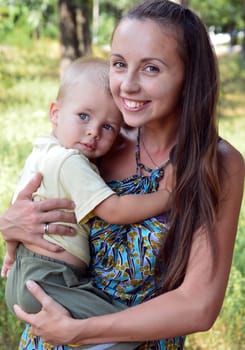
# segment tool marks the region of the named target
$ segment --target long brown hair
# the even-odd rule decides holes
[[[171,28],[177,35],[179,54],[185,65],[185,79],[180,104],[178,142],[174,151],[174,163],[176,170],[176,187],[173,194],[173,206],[170,217],[170,228],[166,239],[157,257],[156,272],[162,271],[164,265],[164,279],[161,293],[178,287],[184,278],[194,234],[198,228],[203,227],[206,231],[214,253],[215,244],[212,233],[218,208],[219,192],[218,159],[217,150],[218,137],[215,114],[218,97],[218,72],[216,58],[206,28],[197,15],[190,10],[168,0],[147,0],[133,9],[123,18],[142,20],[151,20],[163,27]]]

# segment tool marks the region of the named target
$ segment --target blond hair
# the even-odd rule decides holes
[[[66,69],[61,77],[60,85],[57,96],[57,100],[63,99],[66,95],[68,90],[71,85],[78,84],[80,83],[82,79],[87,78],[92,81],[111,95],[109,84],[109,62],[104,59],[95,57],[89,58],[79,58],[72,62]]]

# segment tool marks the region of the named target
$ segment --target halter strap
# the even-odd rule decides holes
[[[157,178],[161,179],[164,175],[164,171],[166,167],[170,162],[170,159],[168,159],[161,165],[157,168],[153,169],[140,162],[140,129],[139,127],[138,131],[136,148],[135,152],[136,156],[137,174],[140,175],[142,169],[143,170],[147,172],[151,175],[155,176]]]

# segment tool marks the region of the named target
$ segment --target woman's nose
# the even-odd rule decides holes
[[[129,72],[127,72],[124,76],[123,74],[121,85],[121,90],[125,92],[130,93],[138,92],[140,88],[140,85],[138,81],[137,75]]]

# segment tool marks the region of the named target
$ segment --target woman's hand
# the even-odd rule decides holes
[[[65,212],[61,209],[74,209],[74,205],[72,201],[65,199],[49,199],[42,201],[32,201],[32,193],[36,191],[40,184],[42,179],[42,175],[39,172],[19,194],[16,200],[4,214],[0,218],[0,231],[2,232],[4,240],[9,241],[19,241],[25,243],[34,244],[47,250],[56,252],[62,249],[54,245],[43,239],[44,229],[45,223],[49,223],[49,233],[53,233],[63,235],[74,235],[75,233],[73,229],[69,227],[56,224],[54,222],[75,222],[75,215],[70,212]]]
[[[30,291],[42,305],[42,309],[39,313],[35,314],[29,314],[22,310],[20,306],[14,304],[14,310],[18,318],[26,323],[31,324],[31,333],[37,336],[41,336],[43,341],[53,345],[67,344],[69,331],[69,324],[72,319],[68,311],[46,294],[39,285],[32,281],[27,281],[26,285]],[[56,331],[60,329],[68,330],[65,335],[63,331]]]

